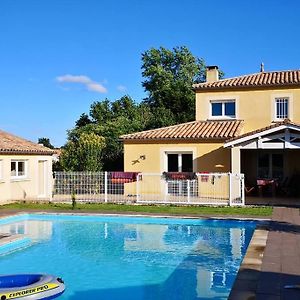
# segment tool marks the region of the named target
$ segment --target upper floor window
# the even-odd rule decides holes
[[[27,161],[25,160],[12,160],[11,163],[11,177],[16,178],[22,177],[26,177],[27,175]]]
[[[211,117],[214,118],[235,118],[236,116],[236,111],[235,100],[226,100],[222,101],[211,101]]]
[[[285,97],[286,98],[275,98],[275,118],[280,120],[289,118],[288,117],[288,101],[289,99]]]

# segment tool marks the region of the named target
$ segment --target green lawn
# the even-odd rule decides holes
[[[145,213],[179,215],[186,215],[197,216],[206,215],[227,216],[231,215],[234,216],[267,217],[272,215],[272,207],[266,207],[262,206],[258,207],[222,207],[200,206],[186,206],[164,205],[142,205],[108,204],[77,204],[75,209],[72,210],[72,204],[24,203],[15,203],[6,205],[0,206],[0,211],[7,210],[13,210],[28,211],[32,210],[47,211],[67,211],[78,212],[89,211],[94,212],[117,213]]]

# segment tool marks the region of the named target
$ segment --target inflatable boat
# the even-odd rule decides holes
[[[19,299],[25,300],[40,299],[53,299],[59,296],[64,292],[65,288],[64,283],[62,279],[51,275],[39,274],[18,274],[12,275],[0,276],[0,300]]]

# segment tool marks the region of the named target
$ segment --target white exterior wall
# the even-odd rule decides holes
[[[40,199],[47,200],[51,200],[52,196],[52,156],[47,155],[0,155],[0,204],[1,204],[16,200],[35,200]],[[27,167],[26,176],[21,178],[13,178],[11,175],[11,160],[19,160],[26,161]],[[39,176],[41,172],[41,167],[39,170],[39,161],[44,161],[43,170],[44,179]],[[43,186],[43,194],[41,194],[41,186]],[[44,182],[40,181],[44,180]]]

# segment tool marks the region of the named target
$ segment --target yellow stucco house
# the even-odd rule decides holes
[[[193,85],[196,97],[196,112],[195,121],[187,123],[151,130],[124,135],[121,137],[124,144],[124,170],[153,173],[172,172],[223,172],[244,173],[247,185],[265,184],[267,180],[275,179],[278,184],[287,184],[300,173],[300,70],[268,72],[262,71],[258,73],[231,78],[219,80],[218,69],[215,65],[207,68],[207,82]]]
[[[53,151],[50,149],[38,144],[28,141],[24,139],[3,131],[0,131],[0,204],[16,200],[51,200],[52,196],[52,159]]]

